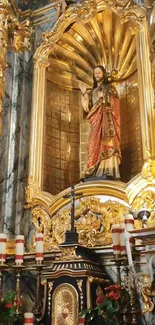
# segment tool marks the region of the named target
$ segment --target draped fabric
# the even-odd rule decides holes
[[[121,158],[120,145],[120,119],[119,98],[112,91],[108,103],[104,101],[104,98],[99,98],[95,104],[91,108],[87,116],[91,127],[89,139],[87,149],[88,153],[87,166],[86,177],[95,176],[101,176],[106,174],[118,178],[120,177],[119,172],[119,166]],[[93,91],[96,92],[96,90]]]

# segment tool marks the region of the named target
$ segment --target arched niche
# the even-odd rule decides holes
[[[123,180],[127,181],[140,172],[145,158],[145,152],[148,148],[154,157],[153,134],[154,122],[153,99],[153,92],[151,84],[151,80],[147,26],[144,11],[135,5],[115,5],[115,1],[111,1],[111,7],[109,8],[106,1],[98,1],[94,2],[88,0],[86,4],[77,5],[68,9],[66,13],[60,18],[51,33],[45,34],[43,41],[35,56],[31,134],[29,179],[27,201],[32,201],[38,195],[43,201],[50,202],[54,199],[52,195],[57,194],[69,186],[71,182],[77,183],[82,173],[86,158],[85,153],[87,138],[89,130],[80,106],[80,94],[78,84],[79,80],[84,81],[89,89],[92,85],[92,71],[96,64],[103,64],[106,68],[108,73],[112,75],[120,96],[121,110],[121,125],[122,141],[121,146],[123,158],[122,165]]]

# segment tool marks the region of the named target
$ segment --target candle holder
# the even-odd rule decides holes
[[[40,292],[41,280],[41,276],[42,270],[45,265],[43,265],[43,261],[41,260],[37,260],[35,266],[37,274],[36,289],[36,295],[35,304],[33,310],[34,316],[35,314],[36,319],[40,317],[41,313],[41,309],[42,305],[40,297]]]
[[[8,266],[4,261],[1,261],[0,264],[0,302],[2,300],[3,292],[3,272],[7,270]]]
[[[15,295],[15,312],[16,316],[19,316],[21,314],[20,307],[21,296],[20,295],[20,285],[21,275],[21,271],[26,267],[22,264],[15,264],[11,267],[15,270],[16,283],[15,290],[16,294]]]

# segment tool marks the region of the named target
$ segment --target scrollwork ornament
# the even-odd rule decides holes
[[[0,133],[1,135],[2,124],[1,126],[2,120],[1,122],[2,109],[4,97],[4,83],[5,79],[4,77],[6,66],[6,55],[8,40],[8,25],[9,11],[8,9],[9,5],[8,1],[2,0],[4,1],[0,1]]]
[[[32,177],[29,177],[28,182],[29,185],[27,186],[25,191],[26,197],[26,203],[28,203],[24,206],[27,210],[28,209],[33,206],[33,202],[32,198],[40,191],[40,189],[36,183],[34,182]]]
[[[8,0],[0,0],[0,7],[9,7],[10,5]]]
[[[17,26],[14,32],[14,36],[13,45],[17,53],[18,52],[23,50],[27,50],[30,51],[31,49],[31,38],[33,31],[33,30],[30,23],[29,19],[26,19],[26,20],[22,22],[18,22]]]
[[[55,281],[50,281],[52,282],[48,282],[48,315],[50,315],[51,307],[51,293],[53,288],[54,282]]]
[[[77,256],[76,253],[76,251],[74,247],[73,248],[71,247],[67,248],[67,247],[63,248],[62,247],[62,252],[61,256],[57,257],[56,258],[57,261],[66,261],[77,260],[81,259],[81,256]]]
[[[83,284],[83,280],[82,279],[78,279],[76,280],[77,284],[80,294],[80,311],[82,311],[83,307],[84,298],[83,297],[83,288],[82,290]]]

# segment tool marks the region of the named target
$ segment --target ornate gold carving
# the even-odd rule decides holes
[[[99,283],[108,284],[111,282],[107,279],[105,279],[94,277],[89,276],[88,279],[90,283]]]
[[[9,2],[6,0],[1,0],[0,3],[0,133],[1,135],[2,124],[1,126],[2,111],[4,95],[4,76],[6,65],[6,54],[8,39],[8,28],[9,10],[10,5]]]
[[[96,246],[107,245],[112,243],[111,230],[111,225],[114,223],[120,223],[124,220],[123,216],[129,213],[129,208],[117,202],[113,202],[109,201],[101,203],[98,197],[93,197],[82,200],[81,200],[79,204],[75,210],[75,226],[79,235],[79,241],[81,245],[88,246]],[[52,231],[53,239],[57,240],[57,243],[61,244],[64,240],[64,235],[65,231],[70,229],[70,209],[64,209],[61,214],[60,212],[52,218]]]
[[[59,0],[56,7],[56,19],[58,19],[61,15],[62,14],[66,11],[67,5],[65,0]]]
[[[109,8],[120,17],[124,11],[124,14],[121,19],[122,20],[128,19],[135,25],[138,21],[144,22],[142,33],[147,34],[147,28],[145,24],[145,10],[134,4],[133,1],[102,1],[98,0],[94,1],[88,0],[74,6],[70,6],[62,16],[58,20],[51,32],[43,34],[43,40],[41,45],[37,50],[34,57],[35,63],[34,71],[35,75],[34,80],[33,105],[32,116],[33,114],[31,132],[30,155],[30,163],[29,176],[32,177],[32,183],[36,184],[37,191],[29,188],[29,204],[32,206],[40,204],[45,207],[49,214],[52,215],[59,211],[65,204],[61,194],[57,197],[53,197],[50,193],[44,193],[42,187],[43,157],[44,111],[45,111],[44,98],[44,94],[41,93],[45,91],[45,69],[49,64],[49,55],[55,54],[58,49],[65,51],[65,46],[61,46],[60,38],[63,36],[63,38],[67,37],[67,40],[72,41],[72,40],[68,38],[72,36],[67,34],[66,29],[74,23],[79,26],[84,23],[87,24],[88,20],[92,17],[97,13],[101,16],[101,12]],[[84,196],[100,194],[100,188],[103,194],[121,198],[127,202],[127,203],[132,202],[136,190],[132,188],[132,191],[128,192],[128,184],[118,184],[118,190],[116,184],[110,185],[108,182],[103,185],[97,185],[96,190],[94,190],[94,185],[84,187]],[[73,54],[82,52],[83,45],[80,41],[73,37],[72,37],[75,44],[80,48],[75,51],[69,51],[70,55],[70,61],[74,62]],[[96,228],[91,235],[91,240],[87,238],[86,233],[81,232],[81,240],[88,242],[91,241],[91,245],[93,246],[96,239]],[[54,230],[54,243],[62,242],[63,234],[63,229],[58,234]],[[144,116],[142,126],[147,125],[147,121],[148,111],[145,115],[146,110],[142,108],[141,116]],[[91,64],[88,75],[88,84],[91,85],[90,76],[91,71],[90,69],[94,63],[94,57],[89,58]],[[140,62],[141,68],[147,65],[143,53]],[[144,94],[144,84],[141,88],[141,94]],[[87,51],[86,57],[91,54]],[[143,141],[147,140],[144,134]],[[151,107],[150,102],[146,107]],[[98,27],[95,22],[95,27],[97,30]],[[149,79],[149,75],[148,78],[141,78],[144,80]],[[95,44],[91,46],[95,49]],[[79,70],[85,71],[85,68]],[[54,59],[57,60],[56,54]],[[88,64],[88,60],[86,59],[86,63]],[[145,37],[142,38],[145,42]],[[146,47],[144,52],[147,52]],[[146,104],[146,97],[144,101]],[[147,98],[149,97],[147,92]]]
[[[51,237],[51,233],[52,229],[51,227],[52,225],[52,221],[46,210],[41,207],[35,207],[32,211],[33,222],[36,230],[36,233],[41,233],[41,231],[44,235],[44,250],[49,250],[56,249],[59,247],[55,245]],[[32,239],[32,241],[31,247],[34,251],[35,247],[35,233]]]
[[[153,182],[151,181],[155,180],[155,159],[154,161],[151,157],[151,154],[149,150],[147,150],[146,153],[146,159],[142,169],[142,176],[148,180],[149,182]]]
[[[138,284],[141,297],[142,301],[142,313],[144,314],[150,312],[152,312],[154,308],[154,304],[152,300],[151,301],[152,291],[152,284],[151,280],[150,275],[149,275],[142,273],[139,279],[138,278],[139,282]]]
[[[61,256],[57,257],[56,258],[57,261],[66,261],[77,260],[81,259],[81,256],[77,256],[76,253],[76,251],[75,247],[64,247],[66,248],[62,248],[62,252]]]
[[[82,279],[78,279],[76,280],[78,288],[80,292],[80,311],[84,310],[83,309],[83,305],[84,301],[82,300],[84,300],[83,295],[83,288],[82,290],[83,284],[83,280]]]
[[[15,30],[14,29],[14,33],[13,46],[14,46],[16,51],[18,52],[24,50],[31,50],[31,38],[33,31],[32,27],[31,26],[29,19],[28,18],[24,21],[20,22],[17,23],[17,26]]]
[[[52,324],[54,325],[61,324],[74,325],[78,325],[78,321],[79,317],[78,312],[78,296],[77,292],[73,286],[69,284],[63,283],[56,288],[53,295],[52,302]]]
[[[111,230],[111,225],[114,223],[120,223],[124,221],[124,216],[129,213],[129,207],[126,206],[116,201],[112,201],[100,202],[100,198],[96,197],[81,199],[75,209],[75,224],[77,231],[79,235],[79,243],[85,246],[98,246],[107,245],[112,243]],[[64,242],[65,238],[65,232],[70,230],[70,208],[65,208],[60,211],[55,215],[51,217],[46,210],[46,209],[40,206],[37,206],[32,210],[33,222],[35,226],[36,232],[43,232],[44,236],[44,245],[45,249],[50,250],[57,248],[60,244]],[[76,256],[76,252],[74,248],[62,248],[62,255],[56,260],[65,260],[78,259],[81,257]],[[34,239],[32,246],[34,250],[35,244]]]
[[[5,7],[3,8],[8,7],[10,6],[10,5],[8,0],[0,0],[0,7]]]
[[[28,186],[26,188],[25,192],[26,196],[26,200],[27,204],[26,203],[25,208],[30,208],[32,204],[33,199],[36,195],[37,196],[38,193],[40,189],[36,183],[34,182],[32,177],[29,177],[28,182]]]
[[[147,188],[138,195],[135,199],[132,206],[134,210],[138,211],[139,210],[143,208],[145,208],[150,211],[150,216],[147,221],[146,224],[148,227],[153,227],[155,224],[155,187],[152,186],[152,189],[147,189]],[[138,220],[135,220],[135,227],[137,228],[141,228],[142,226],[142,222]]]
[[[51,309],[51,293],[53,288],[54,282],[53,280],[52,282],[48,282],[48,315],[50,315]]]

